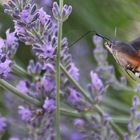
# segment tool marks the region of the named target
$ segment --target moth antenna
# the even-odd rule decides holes
[[[82,35],[75,41],[70,44],[69,47],[73,46],[75,44],[80,40],[86,36],[91,33],[96,33],[96,31],[95,30],[91,31],[92,30],[88,31]]]
[[[115,27],[115,32],[114,30],[115,39],[117,36],[117,27]]]

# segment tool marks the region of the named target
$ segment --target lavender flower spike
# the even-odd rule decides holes
[[[98,76],[97,74],[92,71],[91,72],[90,74],[91,78],[92,88],[94,92],[101,92],[99,91],[103,88],[103,84],[101,80]]]
[[[140,138],[140,132],[139,134],[140,130],[140,122],[139,124],[140,117],[140,113],[139,109],[140,105],[140,101],[138,97],[136,96],[134,96],[132,100],[132,107],[131,105],[130,112],[131,116],[128,123],[128,129],[130,133],[131,134],[126,133],[124,136],[124,139],[127,140],[131,140],[131,138],[135,138],[135,140],[139,140]]]
[[[63,7],[61,13],[59,7],[56,1],[55,3],[54,1],[53,6],[53,10],[52,8],[53,15],[55,18],[55,19],[59,21],[60,20],[64,21],[63,22],[67,20],[72,11],[72,7],[70,4],[69,6],[65,4]]]
[[[103,83],[99,77],[98,74],[92,71],[90,72],[91,80],[91,84],[89,84],[89,89],[92,99],[93,97],[93,102],[94,100],[97,104],[98,103],[102,100],[102,97],[105,91],[105,87],[104,87]]]

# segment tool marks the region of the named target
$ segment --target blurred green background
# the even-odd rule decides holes
[[[83,34],[90,30],[94,30],[99,33],[111,39],[116,40],[120,40],[128,42],[132,40],[136,37],[140,36],[140,0],[65,0],[64,2],[72,5],[73,11],[69,19],[64,23],[63,36],[67,36],[70,44],[79,38]],[[93,56],[93,52],[94,46],[92,40],[92,35],[94,34],[89,34],[74,45],[70,49],[74,60],[77,66],[79,67],[81,76],[80,81],[83,87],[87,88],[86,87],[90,80],[89,74],[90,70],[94,70],[96,66],[95,60]],[[109,94],[112,94],[112,100],[109,100],[109,103],[115,106],[119,105],[127,111],[124,114],[128,112],[127,104],[131,105],[131,97],[135,94],[130,91],[125,92],[123,91],[113,91],[111,88]],[[0,36],[5,38],[5,31],[9,28],[13,29],[13,25],[12,21],[8,15],[4,14],[2,6],[0,6]],[[28,61],[32,56],[27,47],[25,47],[22,43],[16,56],[16,61],[25,68],[28,63]],[[127,76],[128,81],[134,85],[140,81],[134,81],[130,79],[130,77],[120,69],[111,55],[109,55],[108,59],[109,63],[115,66],[116,70],[116,75],[118,76],[123,75]],[[117,29],[117,33],[115,37],[115,27]],[[46,7],[51,9],[51,6]],[[38,0],[39,3],[42,0]],[[115,105],[115,101],[117,101],[116,103]]]

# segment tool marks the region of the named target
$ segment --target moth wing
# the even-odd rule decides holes
[[[140,56],[140,37],[139,37],[134,40],[129,43],[136,49],[137,52],[137,55]]]
[[[118,63],[123,66],[125,67],[127,64],[131,64],[133,66],[138,66],[140,63],[140,57],[132,55],[129,55],[123,52],[116,52],[115,56],[114,56],[116,60],[117,58]]]

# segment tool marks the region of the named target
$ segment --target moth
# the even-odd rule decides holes
[[[106,40],[105,42],[105,46],[111,53],[115,59],[118,64],[123,67],[129,75],[128,70],[130,71],[136,76],[140,78],[140,37],[128,43],[127,43],[120,41],[112,41],[107,38],[104,37],[98,34],[96,34]]]

